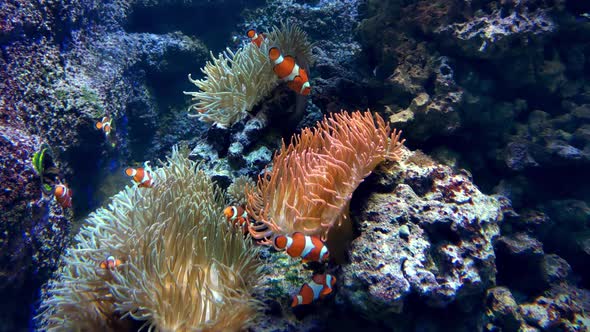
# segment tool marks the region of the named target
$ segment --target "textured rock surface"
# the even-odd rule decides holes
[[[590,294],[587,290],[581,289],[565,284],[556,284],[543,296],[537,297],[533,302],[521,304],[520,311],[526,323],[533,327],[543,330],[570,331],[587,331],[590,327],[590,320],[587,314],[590,307]]]
[[[486,301],[486,331],[495,331],[499,329],[511,331],[587,331],[590,326],[590,320],[586,313],[590,305],[589,291],[574,287],[565,283],[555,283],[543,296],[539,296],[530,302],[517,303],[509,289],[502,287],[496,287],[488,290]]]
[[[511,138],[511,142],[507,146],[505,157],[506,165],[511,169],[517,171],[538,167],[548,167],[581,166],[590,164],[590,142],[584,133],[586,127],[590,124],[590,120],[575,114],[576,110],[581,113],[590,110],[590,105],[585,105],[579,106],[572,106],[572,114],[554,116],[542,111],[533,111],[529,116],[527,126],[518,126],[517,133]]]
[[[0,331],[12,331],[23,328],[22,322],[28,319],[29,302],[40,286],[57,266],[61,249],[67,244],[70,228],[71,212],[63,210],[55,201],[52,195],[47,196],[42,193],[40,177],[35,171],[30,160],[41,145],[41,139],[20,129],[0,124],[0,181],[2,188],[0,200],[0,293],[4,299],[12,299],[8,302],[0,300],[0,319],[3,323]]]
[[[181,70],[182,76],[186,75],[186,68],[177,67],[193,58],[205,58],[206,50],[201,42],[180,33],[159,34],[126,32],[122,28],[133,3],[110,4],[87,1],[74,3],[51,1],[35,6],[29,6],[20,1],[10,1],[3,9],[3,22],[11,22],[0,26],[4,31],[0,75],[4,84],[0,85],[0,121],[9,126],[18,126],[23,130],[42,139],[51,146],[61,167],[60,171],[80,196],[75,208],[76,213],[85,213],[95,198],[90,196],[101,184],[98,177],[85,175],[108,172],[104,159],[116,156],[125,160],[133,159],[140,161],[154,158],[153,154],[168,150],[170,146],[193,129],[186,124],[167,129],[168,120],[174,115],[161,116],[161,108],[150,89],[165,83],[167,76]],[[93,124],[106,114],[113,118],[114,134],[110,136],[118,148],[113,151]],[[174,134],[174,138],[160,145],[159,138]]]
[[[520,309],[516,301],[508,288],[502,287],[495,287],[487,290],[486,301],[486,306],[487,308],[486,317],[489,321],[486,326],[487,331],[493,330],[493,327],[500,328],[503,330],[512,331],[516,331],[523,323],[523,318],[520,312]]]
[[[41,188],[41,179],[34,169],[30,160],[41,145],[40,137],[29,135],[18,129],[4,126],[0,126],[2,130],[0,138],[0,181],[3,193],[0,199],[0,241],[1,255],[0,289],[9,286],[15,288],[27,279],[26,274],[37,273],[46,276],[56,266],[61,247],[65,243],[69,228],[69,213],[65,213],[53,200],[53,196],[43,194]]]
[[[97,198],[121,161],[125,164],[131,159],[144,160],[153,158],[196,129],[188,125],[184,112],[162,116],[162,104],[157,103],[152,89],[167,84],[168,75],[186,78],[187,63],[206,57],[206,48],[198,39],[177,33],[126,32],[129,15],[136,1],[103,2],[99,1],[44,1],[34,4],[29,1],[7,0],[0,4],[0,43],[2,47],[0,62],[0,115],[2,162],[1,232],[0,245],[2,249],[0,283],[12,287],[3,289],[3,298],[19,300],[6,306],[0,303],[3,313],[1,331],[12,331],[26,328],[39,287],[57,265],[56,260],[68,238],[69,227],[73,219],[70,210],[65,215],[50,196],[46,197],[41,194],[41,183],[31,166],[30,159],[44,141],[49,144],[63,180],[73,188],[73,215],[83,215],[97,203]],[[113,139],[118,149],[113,150],[93,124],[105,114],[112,115],[115,128]],[[103,195],[107,197],[119,189],[113,187]],[[167,95],[159,88],[158,98]],[[175,124],[174,128],[166,128],[167,123]]]
[[[391,122],[405,130],[410,141],[429,152],[442,146],[456,155],[455,163],[472,171],[480,186],[487,191],[502,181],[521,197],[509,196],[518,212],[523,208],[537,208],[536,204],[559,198],[559,192],[585,200],[589,193],[581,187],[588,187],[582,170],[588,165],[587,106],[589,102],[587,50],[590,44],[589,36],[590,22],[584,15],[589,9],[586,4],[567,1],[438,1],[368,1],[358,10],[363,18],[359,27],[359,40],[363,49],[365,82],[373,87],[372,109],[386,111]]]
[[[432,35],[435,28],[456,17],[457,7],[452,1],[438,1],[434,3],[427,1],[420,1],[406,4],[400,1],[368,1],[364,11],[365,19],[360,23],[359,31],[364,52],[367,57],[372,75],[368,81],[374,90],[371,102],[383,106],[390,115],[390,120],[398,127],[405,129],[409,139],[416,141],[427,141],[431,136],[452,134],[461,126],[458,110],[463,98],[463,90],[456,82],[455,65],[454,60],[444,55],[414,32],[424,30],[425,35]]]
[[[464,23],[456,23],[438,28],[436,32],[442,35],[446,41],[460,48],[465,55],[487,58],[501,56],[506,56],[506,52],[516,52],[527,44],[521,44],[520,40],[528,40],[528,42],[534,42],[535,37],[552,32],[556,29],[556,25],[549,15],[547,8],[538,8],[534,10],[529,10],[526,5],[514,4],[495,9],[491,12],[480,15]]]
[[[473,300],[481,296],[485,290],[495,282],[495,257],[491,241],[499,234],[498,222],[503,218],[503,207],[499,199],[482,194],[466,175],[454,173],[450,168],[437,164],[419,152],[408,152],[399,166],[394,166],[387,175],[398,183],[390,193],[374,193],[369,196],[358,221],[361,235],[353,241],[350,250],[350,264],[343,266],[340,276],[340,287],[337,297],[339,303],[349,305],[364,316],[374,320],[386,319],[391,312],[401,313],[408,298],[416,296],[431,307],[445,307],[452,303],[464,305],[466,309],[473,305]],[[408,231],[401,228],[409,229],[409,235],[403,236]]]
[[[583,276],[586,280],[590,280],[590,268],[587,263],[590,258],[590,208],[586,202],[579,200],[557,200],[548,202],[544,208],[547,214],[552,219],[552,227],[545,232],[540,237],[547,248],[567,260],[567,261],[578,274]]]

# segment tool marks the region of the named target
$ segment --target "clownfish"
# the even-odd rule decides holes
[[[96,128],[103,131],[107,137],[110,135],[112,128],[112,124],[111,126],[112,121],[109,116],[104,116],[100,122],[99,120],[96,124]]]
[[[251,40],[251,42],[259,47],[260,47],[264,39],[264,34],[260,33],[260,34],[255,31],[254,29],[251,29],[247,31],[247,35]]]
[[[232,223],[233,225],[237,225],[241,226],[244,233],[248,233],[248,214],[242,206],[230,206],[225,208],[223,212],[228,222]]]
[[[300,289],[298,294],[294,296],[292,302],[291,307],[302,305],[311,304],[315,300],[322,299],[333,291],[333,288],[336,282],[336,278],[330,274],[315,274],[310,282],[304,284]]]
[[[148,188],[153,186],[154,182],[153,177],[146,164],[145,168],[140,167],[138,168],[128,168],[124,171],[128,176],[133,177],[133,179],[138,185],[140,187]]]
[[[273,243],[278,250],[282,250],[286,249],[287,254],[292,257],[301,257],[305,263],[308,262],[326,262],[329,258],[329,252],[327,246],[321,241],[319,237],[306,235],[300,232],[294,232],[291,236],[285,235],[279,235],[274,238]]]
[[[121,260],[117,259],[113,256],[108,256],[106,259],[106,260],[100,262],[100,268],[103,269],[107,269],[112,270],[121,265],[122,264]]]
[[[65,185],[60,183],[56,185],[54,191],[54,195],[57,201],[61,206],[63,208],[70,208],[72,205],[72,191]]]
[[[282,56],[280,50],[276,47],[272,47],[269,51],[269,56],[274,65],[273,70],[278,77],[284,81],[286,81],[289,88],[298,93],[304,95],[309,95],[311,91],[311,88],[306,71],[297,64],[292,56]]]

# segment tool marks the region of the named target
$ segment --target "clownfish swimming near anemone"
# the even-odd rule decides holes
[[[287,254],[292,257],[301,257],[304,263],[309,262],[320,262],[320,263],[328,261],[329,257],[329,252],[327,246],[323,243],[319,237],[306,235],[300,232],[296,232],[291,235],[278,235],[273,240],[274,247],[278,250],[286,250]]]
[[[114,269],[122,264],[122,261],[118,259],[117,259],[113,256],[109,256],[103,261],[101,261],[99,265],[101,269],[105,269],[114,270]]]
[[[109,116],[104,116],[101,120],[96,123],[96,128],[104,132],[105,136],[108,138],[109,134],[110,135],[112,128],[112,121]]]
[[[288,55],[284,57],[276,46],[269,49],[269,57],[274,66],[273,70],[280,79],[287,82],[287,86],[292,90],[301,95],[309,95],[311,91],[311,87],[308,79],[307,72],[296,63],[294,57]]]
[[[336,282],[336,278],[330,274],[315,274],[310,282],[304,284],[300,289],[297,295],[294,296],[292,302],[291,307],[302,305],[311,304],[315,300],[323,298],[331,293]]]
[[[55,186],[54,193],[56,200],[60,205],[63,208],[71,208],[72,206],[72,191],[65,185],[61,183],[60,183]]]
[[[241,227],[244,234],[248,233],[248,225],[249,221],[248,219],[248,215],[244,207],[240,206],[229,206],[225,208],[223,212],[228,222],[234,225],[237,225]]]
[[[260,33],[258,33],[253,29],[251,29],[247,31],[247,37],[250,38],[251,42],[257,46],[260,47],[262,43],[264,40],[264,34]]]
[[[134,168],[129,167],[125,171],[126,175],[132,177],[135,182],[138,183],[138,187],[147,188],[151,188],[154,184],[154,180],[151,169],[148,164],[148,162],[145,162],[144,167]]]

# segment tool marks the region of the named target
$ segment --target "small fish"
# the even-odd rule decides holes
[[[260,33],[259,35],[254,29],[251,29],[247,31],[247,37],[251,39],[252,43],[260,47],[264,39],[264,34]]]
[[[311,91],[311,88],[306,71],[297,64],[292,56],[282,56],[280,50],[276,47],[272,47],[269,51],[269,56],[274,65],[273,70],[280,79],[287,82],[288,87],[297,93],[304,95],[309,95]]]
[[[300,232],[294,232],[291,236],[283,235],[276,236],[273,241],[274,246],[279,250],[286,250],[287,254],[292,257],[301,257],[305,263],[308,262],[326,262],[329,258],[329,252],[327,246],[321,241],[319,237],[306,235]]]
[[[298,294],[294,296],[292,302],[291,307],[302,305],[311,304],[315,300],[323,298],[331,293],[336,282],[336,278],[330,274],[315,274],[310,282],[304,284],[300,289]]]
[[[106,259],[106,260],[100,262],[100,267],[101,269],[105,269],[114,270],[114,269],[122,264],[121,260],[117,259],[113,256],[108,256]]]
[[[72,206],[72,191],[65,185],[60,183],[55,186],[54,191],[54,195],[57,201],[61,206],[63,208],[71,208]]]
[[[103,131],[104,132],[106,137],[107,137],[110,135],[112,128],[112,124],[111,126],[112,121],[109,116],[104,116],[100,122],[99,120],[96,124],[96,128]]]
[[[132,177],[135,182],[138,183],[138,187],[149,188],[154,185],[154,180],[149,167],[146,162],[145,167],[133,168],[127,168],[125,172],[128,176]]]
[[[239,225],[243,229],[244,234],[248,232],[248,214],[242,206],[227,206],[223,212],[228,221],[234,225]]]

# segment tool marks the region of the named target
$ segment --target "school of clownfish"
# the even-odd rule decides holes
[[[288,235],[276,235],[272,240],[275,249],[286,252],[290,256],[294,258],[301,258],[304,263],[311,262],[326,263],[329,258],[329,252],[327,247],[318,236],[309,236],[299,232]],[[283,56],[278,47],[270,47],[269,52],[269,58],[273,65],[273,70],[279,79],[287,83],[289,88],[299,94],[310,95],[311,88],[306,71],[297,64],[294,57],[289,55]],[[328,273],[317,273],[313,275],[312,280],[304,284],[293,298],[291,305],[293,307],[300,305],[310,304],[314,301],[323,298],[331,293],[336,282],[336,278]],[[241,228],[244,235],[248,234],[248,228],[252,225],[261,226],[258,222],[250,220],[244,206],[230,206],[224,209],[223,213],[229,223]],[[130,167],[125,170],[126,175],[130,177],[141,188],[150,188],[154,186],[155,181],[147,161],[143,167],[134,168]],[[55,198],[62,208],[72,208],[72,191],[64,184],[60,183],[55,186],[54,193]],[[112,119],[107,115],[95,124],[97,129],[102,131],[107,139],[110,137],[112,129]],[[105,260],[99,262],[98,266],[104,270],[114,270],[122,264],[121,260],[109,255]],[[258,33],[253,29],[249,29],[246,34],[252,43],[260,47],[264,40],[264,34]]]
[[[322,240],[317,236],[304,235],[302,232],[296,232],[290,235],[276,235],[271,241],[275,249],[286,252],[290,256],[294,258],[301,258],[304,263],[314,262],[323,263],[327,263],[330,257],[328,248]],[[291,305],[293,307],[300,305],[311,304],[314,300],[322,299],[331,293],[336,282],[336,278],[332,275],[328,273],[323,273],[319,274],[314,274],[311,281],[304,284],[293,298]],[[244,234],[248,234],[248,228],[253,224],[257,224],[257,222],[249,218],[247,212],[243,206],[237,206],[233,205],[224,209],[224,214],[228,222],[233,225],[242,229]]]

